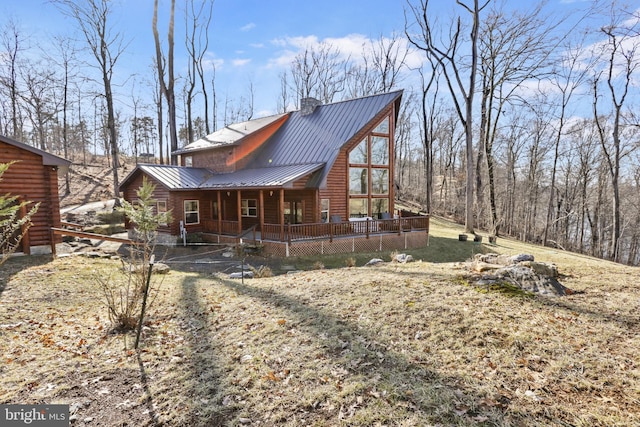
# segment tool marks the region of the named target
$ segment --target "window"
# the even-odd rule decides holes
[[[388,137],[372,136],[371,141],[371,163],[375,165],[389,165],[389,141]]]
[[[373,133],[385,134],[389,134],[389,117],[386,117],[383,121],[379,123],[373,131]]]
[[[257,200],[255,199],[242,199],[241,202],[241,215],[244,217],[257,217]]]
[[[199,224],[199,200],[184,200],[184,218],[185,224]]]
[[[166,220],[163,222],[160,222],[159,225],[163,226],[167,225],[166,221],[167,204],[166,200],[162,199],[164,200],[158,200],[157,203],[156,207],[157,213],[158,215],[162,215],[162,220]]]
[[[388,115],[377,124],[373,130],[348,153],[349,205],[349,218],[369,216],[379,218],[389,215],[389,209],[392,202],[389,197],[391,190],[391,127],[392,119]]]
[[[321,222],[325,223],[329,222],[329,214],[330,200],[328,199],[321,199]]]
[[[385,195],[389,193],[389,186],[388,169],[376,168],[371,170],[372,180],[372,193],[374,194]]]
[[[349,218],[358,218],[370,216],[368,214],[368,198],[361,198],[355,199],[353,198],[349,200]]]
[[[358,144],[349,154],[349,164],[368,164],[368,145],[367,138],[366,138]]]
[[[372,198],[372,217],[376,219],[382,219],[384,213],[389,213],[389,199],[385,198]]]
[[[350,182],[349,189],[349,193],[353,195],[364,195],[368,194],[368,168],[349,168],[349,176]]]
[[[193,165],[193,157],[191,156],[185,156],[184,159],[184,166],[187,167],[192,167]]]

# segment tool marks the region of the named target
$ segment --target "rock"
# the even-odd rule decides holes
[[[515,264],[527,261],[534,261],[534,256],[530,254],[519,254],[511,257],[511,262]]]
[[[235,272],[230,274],[229,277],[229,278],[234,279],[239,279],[243,278],[243,275],[246,278],[254,278],[254,273],[251,271],[245,271],[243,272]]]
[[[397,254],[395,258],[395,261],[402,263],[413,262],[414,260],[415,259],[411,256],[413,255],[403,254]]]
[[[382,259],[378,258],[373,258],[364,265],[367,266],[373,266],[384,262]]]
[[[525,261],[520,264],[529,268],[533,270],[536,274],[540,275],[554,278],[558,277],[558,270],[556,265],[551,263],[538,262],[532,261]]]
[[[471,266],[471,270],[478,272],[483,272],[487,271],[494,270],[501,268],[502,266],[497,264],[493,264],[481,261],[474,261]]]
[[[506,267],[495,272],[496,276],[503,278],[506,281],[526,291],[546,296],[565,296],[567,293],[566,288],[554,277],[549,277],[536,274],[531,268],[520,265],[515,265]]]
[[[166,264],[158,262],[159,263],[154,263],[152,272],[156,274],[168,274],[170,270],[170,267]]]

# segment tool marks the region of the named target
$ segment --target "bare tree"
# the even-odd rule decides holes
[[[176,116],[176,100],[174,90],[175,83],[174,68],[174,28],[175,6],[175,0],[171,0],[169,27],[167,36],[168,42],[167,62],[165,65],[165,59],[163,55],[157,27],[158,7],[158,0],[154,0],[154,12],[152,26],[156,51],[156,63],[158,70],[158,79],[161,90],[166,100],[168,108],[170,151],[171,164],[177,164],[177,156],[175,152],[178,148],[178,140]],[[165,72],[167,75],[167,80],[165,83]]]
[[[349,71],[347,84],[350,97],[357,97],[380,93],[388,92],[400,84],[402,73],[406,66],[405,62],[409,51],[398,34],[394,34],[390,37],[385,37],[381,35],[378,39],[371,41],[369,45],[363,46],[362,64],[352,66]]]
[[[617,22],[616,12],[612,10],[612,23],[600,29],[607,38],[604,54],[608,56],[606,69],[600,72],[594,77],[593,88],[594,99],[593,104],[594,117],[597,126],[603,152],[607,164],[612,186],[612,229],[611,244],[609,256],[614,261],[620,261],[621,213],[620,183],[621,160],[629,153],[629,147],[625,147],[621,137],[623,114],[622,110],[631,86],[633,73],[639,65],[636,53],[640,44],[629,36],[637,31],[633,28],[628,28]],[[603,119],[598,110],[598,90],[600,79],[603,74],[608,88],[612,110],[611,139],[607,138]]]
[[[318,46],[307,48],[295,57],[290,70],[293,81],[293,88],[297,98],[296,102],[303,98],[314,97],[325,103],[330,103],[334,101],[336,96],[344,90],[346,81],[348,60],[342,58],[339,50],[330,44],[324,42]]]
[[[468,56],[471,63],[465,63],[464,55],[460,50],[461,45],[466,44],[462,34],[463,30],[462,16],[458,16],[449,28],[449,39],[442,44],[438,42],[439,38],[435,31],[429,18],[428,8],[429,0],[421,0],[414,4],[408,2],[408,12],[411,16],[411,22],[405,11],[405,33],[411,44],[423,52],[438,63],[447,84],[456,111],[465,130],[466,164],[465,232],[474,234],[474,212],[473,208],[474,198],[473,123],[473,102],[476,86],[478,55],[478,38],[480,26],[480,12],[488,5],[490,0],[484,0],[482,5],[476,0],[472,0],[470,5],[465,4],[462,0],[456,0],[456,4],[469,14],[471,22]],[[419,34],[412,33],[413,24],[418,25]],[[467,72],[468,84],[463,83],[465,69]]]
[[[191,20],[191,26],[187,25],[187,50],[191,58],[191,67],[188,67],[188,72],[198,75],[200,82],[200,88],[202,92],[204,105],[204,122],[206,134],[210,134],[209,105],[207,86],[205,79],[205,65],[204,56],[208,49],[209,37],[209,29],[213,14],[213,0],[205,1],[199,1],[197,9],[195,0],[188,0],[187,13],[186,17],[187,21]]]
[[[584,59],[584,52],[581,46],[579,45],[566,45],[563,55],[558,62],[562,65],[555,72],[551,79],[551,83],[556,87],[560,95],[558,106],[557,123],[555,130],[553,163],[551,173],[550,190],[542,241],[542,245],[547,245],[550,224],[552,220],[557,169],[557,165],[560,154],[560,145],[565,126],[567,109],[570,101],[576,90],[584,83],[590,69],[593,64],[583,63]]]
[[[73,71],[77,65],[76,50],[70,38],[60,36],[54,38],[57,52],[55,56],[45,54],[52,63],[56,63],[61,68],[62,76],[60,83],[62,94],[61,106],[62,114],[62,133],[63,153],[65,158],[69,159],[69,127],[68,123],[69,119],[69,111],[71,107],[70,94],[72,80],[76,77]],[[68,195],[70,191],[70,174],[65,174],[66,194]],[[80,104],[78,108],[80,111]]]
[[[4,131],[14,138],[20,140],[22,139],[22,122],[19,111],[20,107],[19,98],[20,91],[18,78],[19,62],[19,55],[23,48],[24,41],[17,24],[13,19],[10,19],[0,33],[0,39],[5,52],[6,61],[2,61],[3,68],[6,68],[4,75],[0,76],[0,84],[5,87],[8,92],[10,103],[10,114],[9,123],[11,123],[11,128]]]
[[[496,195],[494,155],[493,151],[505,108],[519,99],[519,91],[523,83],[532,79],[540,79],[549,65],[550,55],[554,50],[554,42],[551,38],[552,31],[557,25],[552,19],[541,15],[542,3],[524,15],[514,11],[510,16],[500,10],[492,10],[487,16],[482,26],[479,46],[481,85],[479,145],[478,150],[478,160],[476,168],[476,189],[479,209],[483,206],[482,175],[481,167],[484,159],[487,167],[489,194],[489,220],[492,233],[497,236],[499,232]]]
[[[87,0],[83,2],[77,2],[73,0],[55,0],[62,12],[74,19],[78,25],[96,62],[101,75],[104,91],[104,95],[107,111],[107,123],[109,146],[111,154],[114,186],[113,193],[117,205],[119,205],[119,196],[118,192],[119,182],[118,174],[119,160],[119,151],[114,104],[114,95],[112,89],[112,80],[116,63],[127,46],[123,43],[122,33],[114,32],[109,19],[112,11],[110,0]]]
[[[46,135],[47,133],[47,126],[56,116],[58,112],[59,104],[55,96],[55,87],[58,79],[54,72],[47,68],[38,69],[38,66],[35,65],[24,69],[22,79],[24,80],[26,90],[20,94],[20,97],[28,107],[26,111],[32,126],[35,138],[41,150],[48,150]]]

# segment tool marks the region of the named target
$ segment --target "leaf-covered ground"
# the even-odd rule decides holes
[[[68,403],[78,425],[261,426],[416,426],[420,425],[507,426],[640,426],[640,390],[638,270],[581,256],[528,247],[504,239],[498,246],[483,249],[511,253],[534,250],[539,260],[557,262],[564,284],[577,292],[570,296],[553,299],[478,290],[461,279],[461,269],[453,262],[386,263],[376,266],[313,271],[242,281],[218,274],[173,271],[165,277],[149,311],[140,352],[132,351],[134,335],[111,334],[106,312],[95,285],[95,274],[107,275],[119,268],[120,262],[79,258],[11,260],[0,271],[0,403]],[[434,225],[433,245],[460,245],[453,231],[439,232]]]

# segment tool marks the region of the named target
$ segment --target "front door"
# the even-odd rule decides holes
[[[302,201],[284,201],[284,218],[285,224],[301,224],[303,221],[303,205]]]

